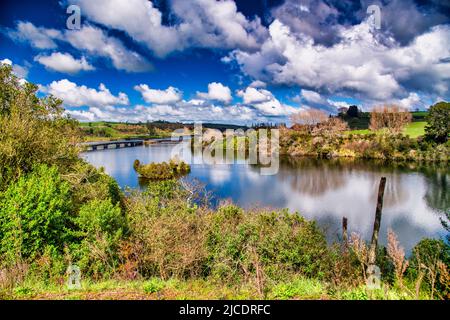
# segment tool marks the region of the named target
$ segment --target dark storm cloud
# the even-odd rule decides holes
[[[382,22],[382,32],[386,34],[390,34],[402,45],[406,45],[418,35],[427,31],[434,26],[450,22],[450,16],[448,10],[446,11],[442,3],[436,3],[439,1],[422,1],[421,3],[411,0],[396,0],[392,1],[385,1],[380,3]],[[361,0],[362,9],[367,8],[368,6],[378,2],[371,0]],[[365,10],[361,10],[357,15],[362,19],[366,14]]]
[[[286,0],[282,5],[272,8],[272,16],[291,28],[292,32],[305,34],[312,37],[316,43],[330,46],[340,41],[339,34],[340,27],[358,24],[367,17],[367,9],[371,4],[379,5],[381,9],[382,33],[386,36],[391,36],[402,45],[406,45],[418,35],[425,32],[434,26],[450,22],[450,1],[423,1],[403,0],[381,1],[368,0],[354,1],[324,0]]]
[[[338,36],[335,28],[342,20],[341,16],[345,16],[333,5],[320,0],[288,0],[282,5],[273,9],[272,13],[273,17],[279,20],[284,24],[289,26],[293,32],[305,34],[312,37],[316,42],[321,44],[330,45],[338,41]]]

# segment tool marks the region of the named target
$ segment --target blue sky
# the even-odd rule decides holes
[[[40,85],[40,94],[52,94],[63,99],[68,113],[82,121],[104,120],[131,121],[167,120],[172,121],[207,121],[249,124],[262,121],[286,122],[291,114],[307,108],[320,108],[332,114],[345,105],[356,104],[367,110],[378,104],[395,103],[410,109],[426,109],[431,103],[450,98],[450,7],[447,1],[394,1],[274,0],[259,1],[203,0],[128,0],[70,0],[66,1],[11,1],[2,3],[0,28],[0,61],[11,64],[18,77]],[[72,4],[78,5],[81,11],[80,29],[70,30],[66,28],[67,7]],[[377,29],[366,9],[373,4],[379,5],[382,25]]]

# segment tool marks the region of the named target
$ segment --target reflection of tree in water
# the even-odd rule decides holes
[[[347,182],[348,177],[352,174],[356,173],[360,176],[367,179],[372,182],[371,188],[374,189],[369,200],[375,204],[376,200],[379,181],[382,175],[387,177],[387,181],[384,200],[385,207],[391,207],[399,204],[407,200],[410,195],[408,191],[412,189],[404,186],[405,181],[402,173],[416,172],[423,173],[427,180],[427,185],[428,189],[427,193],[432,199],[428,203],[431,208],[442,210],[448,209],[449,203],[449,196],[447,192],[446,193],[448,177],[447,173],[442,176],[442,164],[429,163],[425,164],[406,162],[391,162],[380,160],[352,159],[321,159],[301,157],[285,157],[281,159],[280,166],[279,177],[284,180],[289,180],[292,188],[297,191],[311,195],[321,195],[330,190],[343,187]],[[297,171],[297,174],[293,174],[293,169]]]
[[[425,197],[428,206],[441,212],[447,212],[450,208],[450,194],[448,193],[449,175],[448,170],[445,169],[441,170],[424,170],[422,171],[427,180],[427,191]]]
[[[304,193],[311,195],[320,195],[331,189],[336,189],[345,185],[345,176],[346,172],[344,167],[339,163],[334,161],[326,161],[318,159],[296,158],[288,158],[280,162],[280,169],[278,174],[281,179],[290,181],[292,189]],[[293,174],[293,169],[295,168],[298,174]]]
[[[428,206],[438,212],[442,214],[450,210],[450,194],[448,193],[448,189],[450,177],[450,172],[448,169],[448,164],[444,162],[430,162],[426,163],[400,163],[395,167],[402,172],[414,172],[418,173],[425,178],[426,193],[424,197]]]
[[[393,207],[399,204],[403,203],[409,198],[411,189],[403,185],[406,183],[401,173],[387,173],[382,174],[371,172],[366,173],[370,178],[372,182],[373,180],[372,186],[373,192],[370,193],[370,199],[371,203],[374,203],[374,209],[377,199],[378,193],[379,183],[381,176],[385,176],[387,178],[385,190],[384,194],[383,205],[386,208]]]
[[[448,191],[449,179],[449,169],[445,166],[440,166],[436,168],[432,168],[426,167],[421,170],[426,178],[428,183],[427,184],[427,191],[425,195],[425,200],[428,206],[436,210],[440,217],[443,227],[448,231],[447,238],[450,242],[450,195]]]

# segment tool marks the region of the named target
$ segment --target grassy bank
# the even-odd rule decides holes
[[[351,117],[345,114],[338,115],[340,118],[346,122],[351,130],[357,131],[362,130],[368,130],[370,125],[370,116],[371,118],[370,112],[360,112],[357,117]],[[411,119],[413,123],[418,122],[425,122],[428,112],[424,111],[417,111],[415,112],[411,112],[412,119]]]
[[[404,130],[403,129],[403,134],[408,136],[412,138],[417,138],[425,135],[425,127],[427,123],[425,122],[413,122],[409,124],[408,124]]]
[[[424,136],[425,132],[425,127],[427,123],[423,121],[418,121],[420,122],[413,122],[407,125],[402,131],[402,132],[405,136],[409,136],[411,138],[417,138],[421,136]],[[361,129],[357,130],[354,130],[346,131],[345,134],[358,134],[365,135],[373,133],[374,132],[369,129]]]
[[[163,280],[159,278],[153,278],[149,280],[133,280],[129,281],[119,280],[107,280],[96,282],[92,282],[88,280],[82,282],[82,288],[70,290],[64,285],[50,285],[43,283],[27,283],[15,288],[11,294],[2,299],[51,300],[225,300],[245,300],[262,299],[251,285],[246,284],[239,286],[230,286],[201,279],[193,280],[180,280],[175,278],[167,280]],[[384,300],[411,300],[416,299],[412,287],[410,293],[404,290],[386,287],[378,290],[369,290],[362,286],[357,288],[337,291],[329,289],[320,281],[303,278],[296,278],[291,281],[279,283],[269,288],[265,299],[287,300],[291,299],[300,300],[367,300],[371,299]],[[419,299],[429,299],[429,295],[421,295]]]

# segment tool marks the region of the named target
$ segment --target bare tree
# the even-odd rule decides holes
[[[328,115],[324,111],[317,109],[306,109],[308,110],[303,110],[299,112],[292,115],[290,119],[293,125],[293,128],[299,130],[305,130],[311,132],[314,127],[318,124],[326,121],[329,119]]]
[[[349,130],[349,128],[347,122],[346,122],[341,119],[336,117],[331,117],[333,118],[328,118],[326,121],[319,123],[315,125],[312,131],[312,134],[316,136],[318,135],[325,136],[330,136],[328,137],[336,136],[341,133],[345,131]]]
[[[405,108],[395,105],[382,105],[374,108],[371,113],[370,126],[370,130],[378,130],[386,128],[390,131],[395,132],[400,132],[407,124],[411,122],[412,116],[410,112]]]

